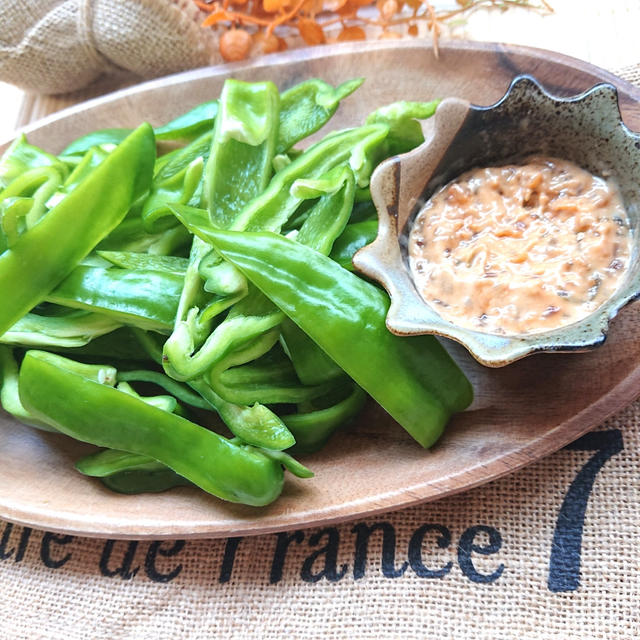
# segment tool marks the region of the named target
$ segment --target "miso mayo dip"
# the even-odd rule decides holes
[[[409,263],[414,282],[424,300],[444,318],[457,325],[488,333],[508,335],[537,333],[571,324],[589,315],[611,297],[624,276],[631,254],[630,224],[619,193],[613,183],[592,175],[571,162],[551,157],[531,157],[519,165],[475,169],[465,173],[436,192],[417,215],[409,236]]]

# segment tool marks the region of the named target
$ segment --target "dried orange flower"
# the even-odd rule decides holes
[[[344,6],[347,2],[347,0],[325,0],[323,3],[323,9],[330,12],[336,12]]]
[[[315,45],[322,44],[326,42],[325,34],[321,26],[313,19],[301,17],[298,20],[296,25],[301,36],[307,45]]]
[[[344,18],[357,18],[357,13],[361,6],[367,6],[365,5],[359,5],[356,0],[347,0],[341,7],[335,10],[336,14]]]
[[[307,15],[313,17],[318,14],[327,9],[323,0],[304,0],[299,14],[303,16]]]
[[[265,54],[276,52],[280,50],[280,45],[279,38],[272,33],[267,34],[265,31],[258,31],[253,36],[253,44],[260,53]]]
[[[342,29],[337,38],[337,41],[351,41],[366,40],[366,35],[365,31],[361,27],[355,26],[350,26]]]
[[[391,20],[398,10],[398,2],[395,0],[384,0],[384,1],[380,10],[380,13],[383,20],[387,21]]]
[[[291,4],[290,0],[263,0],[263,7],[266,12],[271,13],[288,8]]]
[[[252,38],[248,32],[242,29],[235,28],[231,28],[221,36],[219,44],[220,52],[225,61],[239,61],[247,58],[251,48]]]
[[[503,11],[515,7],[533,10],[543,14],[553,12],[547,0],[457,0],[453,8],[435,9],[429,0],[192,0],[202,11],[209,14],[203,22],[203,26],[217,29],[224,25],[227,29],[220,38],[220,52],[226,61],[246,59],[251,53],[269,53],[286,49],[287,45],[283,36],[290,35],[293,28],[308,46],[327,42],[327,28],[342,26],[335,40],[341,41],[365,40],[368,35],[382,39],[402,37],[398,27],[406,24],[406,35],[414,37],[420,33],[418,25],[423,24],[433,40],[434,54],[438,54],[438,42],[443,23],[453,19],[459,19],[482,8],[497,9]],[[362,16],[361,9],[375,4],[376,17],[369,12]]]

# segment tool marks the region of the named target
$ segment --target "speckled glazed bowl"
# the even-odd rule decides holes
[[[514,80],[504,97],[491,107],[480,107],[456,98],[443,100],[428,125],[425,143],[410,153],[388,159],[378,167],[371,179],[371,191],[379,216],[379,231],[375,241],[358,252],[354,258],[356,268],[385,287],[392,299],[386,326],[397,335],[432,334],[448,337],[464,345],[479,362],[491,367],[503,366],[534,352],[587,350],[604,343],[610,319],[625,305],[640,296],[640,137],[622,124],[615,87],[603,83],[575,97],[559,98],[547,93],[532,77],[520,76]],[[466,171],[476,167],[501,165],[538,153],[567,159],[597,175],[614,177],[619,187],[631,222],[633,250],[626,276],[613,296],[597,310],[579,322],[545,332],[507,336],[484,333],[461,327],[443,318],[422,299],[412,280],[408,258],[408,240],[413,221],[422,206],[437,189]]]

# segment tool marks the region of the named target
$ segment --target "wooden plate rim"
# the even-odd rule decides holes
[[[180,524],[171,523],[170,530],[161,519],[138,523],[133,531],[130,524],[122,525],[113,517],[83,521],[76,513],[72,516],[33,507],[25,509],[0,497],[0,518],[22,525],[56,532],[95,538],[140,539],[210,538],[241,535],[259,535],[297,528],[320,527],[358,518],[375,516],[396,509],[402,509],[462,492],[507,475],[562,448],[632,402],[640,392],[640,364],[611,390],[565,421],[511,454],[503,455],[439,482],[428,481],[384,494],[352,501],[309,513],[297,511],[292,515],[281,515],[261,526],[259,511],[256,517],[240,524],[223,521],[215,526],[211,522]],[[249,68],[258,69],[366,50],[377,51],[388,49],[422,49],[426,52],[431,51],[429,42],[404,41],[399,42],[342,43],[273,54],[248,65],[240,63],[197,69],[145,82],[72,106],[20,128],[11,137],[0,143],[0,152],[19,133],[27,133],[86,110],[145,91],[180,84],[190,80],[229,75]],[[441,52],[462,50],[494,53],[524,56],[563,66],[570,66],[601,81],[613,84],[633,101],[640,103],[640,89],[609,72],[589,63],[563,54],[525,46],[467,41],[447,41],[440,46]],[[482,468],[482,476],[477,475],[478,468]],[[437,489],[438,495],[428,494]]]

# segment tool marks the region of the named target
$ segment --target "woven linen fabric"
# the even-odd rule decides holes
[[[221,59],[211,31],[200,28],[202,16],[191,0],[22,0],[3,0],[0,4],[0,80],[40,94],[66,93],[82,88],[105,75],[114,75],[118,77],[147,78],[160,76],[217,62]]]
[[[241,539],[137,541],[99,540],[42,532],[0,521],[0,640],[155,640],[163,638],[202,640],[234,638],[375,639],[379,638],[481,640],[532,639],[583,640],[631,640],[640,637],[640,553],[637,541],[640,521],[640,404],[638,400],[572,445],[505,478],[453,497],[376,517],[327,527]],[[640,81],[640,66],[624,70],[626,79]]]
[[[636,402],[574,445],[508,477],[460,495],[413,508],[339,526],[240,539],[137,542],[87,539],[37,531],[0,523],[0,638],[11,640],[127,640],[239,638],[369,639],[390,638],[495,639],[632,640],[640,635],[640,563],[636,536],[640,519],[640,403]]]

